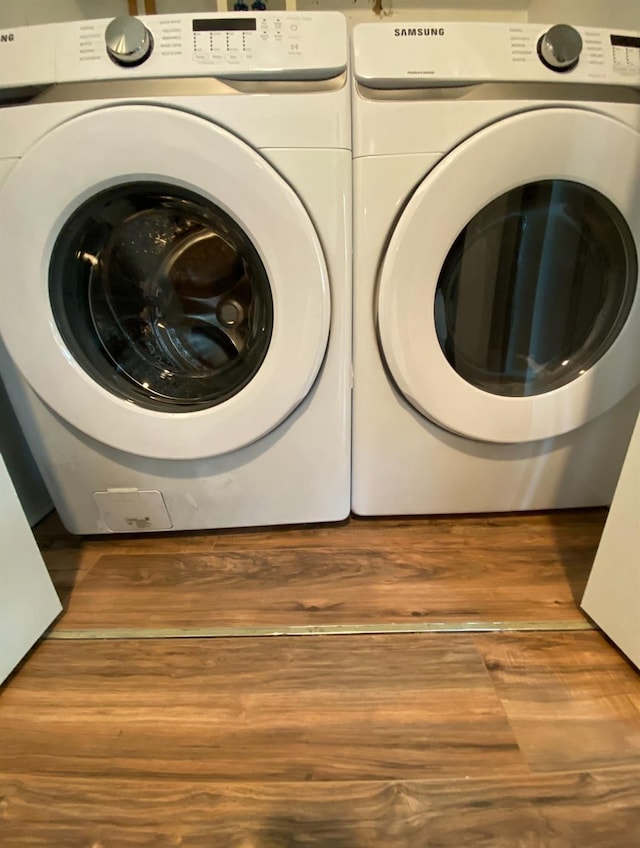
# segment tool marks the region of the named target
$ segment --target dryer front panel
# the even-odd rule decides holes
[[[525,442],[556,436],[577,428],[614,406],[640,382],[640,312],[637,293],[640,234],[640,135],[612,119],[583,110],[556,108],[534,111],[500,121],[464,142],[429,173],[406,204],[392,233],[380,272],[377,306],[379,340],[384,357],[397,386],[418,411],[450,431],[475,439],[493,442]]]
[[[329,332],[330,298],[327,268],[314,226],[298,196],[260,155],[232,134],[206,121],[175,109],[129,105],[103,108],[61,124],[33,146],[11,172],[0,190],[0,199],[9,219],[0,236],[4,279],[0,327],[6,346],[29,385],[60,417],[96,440],[130,453],[161,458],[183,459],[224,454],[252,443],[281,423],[311,390],[325,355]]]

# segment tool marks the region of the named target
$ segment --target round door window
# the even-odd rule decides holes
[[[111,392],[147,408],[184,413],[214,406],[241,391],[258,371],[268,350],[273,326],[273,300],[265,268],[251,240],[225,211],[193,193],[169,184],[139,182],[111,188],[92,197],[73,214],[57,237],[50,264],[49,289],[52,310],[59,330],[72,355],[91,377]]]
[[[622,215],[606,197],[589,187],[568,180],[548,180],[529,183],[504,193],[477,213],[456,239],[439,274],[435,298],[435,323],[439,344],[450,365],[468,382],[481,390],[508,397],[535,396],[561,387],[589,369],[613,344],[628,316],[635,295],[638,267],[633,237]]]

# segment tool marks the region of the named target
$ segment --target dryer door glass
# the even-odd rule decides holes
[[[92,378],[113,393],[148,408],[184,413],[218,404],[240,391],[258,371],[269,346],[273,322],[273,302],[266,270],[250,239],[227,213],[209,201],[174,186],[142,182],[119,186],[99,193],[83,204],[67,221],[55,243],[50,264],[49,289],[53,313],[60,332],[71,353]]]
[[[484,207],[460,233],[448,254],[438,280],[435,299],[435,321],[439,343],[449,363],[466,381],[487,392],[508,397],[538,395],[564,386],[591,367],[612,345],[626,320],[634,299],[638,268],[633,236],[621,214],[609,200],[591,188],[568,180],[548,180],[526,184],[505,193]]]

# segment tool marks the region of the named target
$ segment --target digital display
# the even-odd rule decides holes
[[[640,37],[626,36],[611,34],[611,43],[613,47],[620,47],[640,49]]]
[[[214,32],[237,31],[255,31],[257,27],[257,23],[255,18],[247,17],[243,16],[238,18],[194,19],[192,23],[193,32]]]

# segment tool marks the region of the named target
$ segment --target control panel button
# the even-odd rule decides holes
[[[541,60],[547,67],[556,72],[565,72],[574,68],[578,63],[583,45],[582,39],[578,31],[573,27],[563,24],[552,26],[540,39],[538,43],[538,53]]]
[[[106,50],[110,58],[118,65],[129,67],[134,67],[144,62],[152,52],[153,46],[153,40],[150,32],[139,19],[131,16],[121,16],[112,20],[107,27],[105,33]]]

